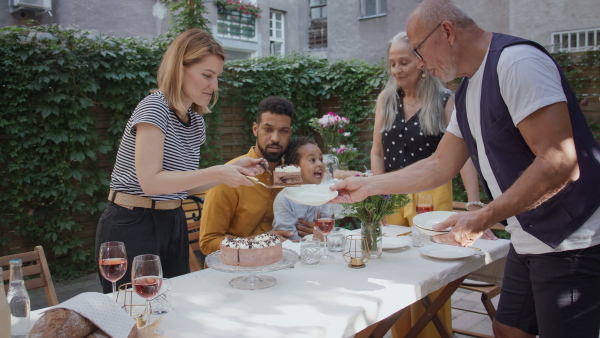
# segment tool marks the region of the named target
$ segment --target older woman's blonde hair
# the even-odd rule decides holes
[[[190,29],[181,34],[172,42],[163,56],[158,70],[157,79],[158,89],[163,92],[169,107],[177,112],[184,113],[191,107],[185,106],[183,88],[184,67],[189,67],[204,60],[204,58],[210,55],[216,55],[225,61],[225,53],[222,47],[210,34],[203,30],[199,29]],[[213,92],[213,100],[209,107],[199,106],[195,103],[192,104],[191,109],[200,114],[210,113],[210,107],[214,106],[218,98],[218,91]]]
[[[444,103],[442,100],[442,94],[447,93],[451,95],[453,93],[444,87],[441,81],[436,77],[431,75],[427,70],[423,70],[423,77],[419,80],[416,90],[416,97],[421,99],[423,103],[419,117],[420,127],[422,132],[427,135],[436,135],[445,132],[446,124],[450,121],[445,121],[444,116]],[[383,128],[379,131],[382,132],[392,129],[398,111],[399,87],[395,78],[391,72],[390,67],[389,52],[392,46],[397,43],[404,42],[410,45],[406,32],[401,32],[396,35],[388,42],[386,60],[386,71],[388,75],[388,80],[379,97],[381,107],[383,108],[382,115]]]

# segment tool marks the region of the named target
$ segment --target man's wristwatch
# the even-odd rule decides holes
[[[466,210],[468,211],[470,206],[473,205],[477,205],[483,208],[486,205],[482,202],[478,201],[469,201],[471,202],[467,202],[465,206]]]

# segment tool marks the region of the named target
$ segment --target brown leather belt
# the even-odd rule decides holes
[[[111,189],[108,196],[108,200],[118,205],[126,208],[131,210],[135,207],[147,208],[151,209],[162,210],[172,210],[178,208],[182,205],[182,200],[176,200],[156,201],[150,198],[139,196],[129,194],[121,192],[117,192]]]

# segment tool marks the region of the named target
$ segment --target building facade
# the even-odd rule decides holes
[[[398,32],[405,30],[407,18],[420,1],[416,0],[239,0],[259,6],[262,10],[258,17],[244,13],[228,11],[216,5],[214,1],[209,0],[204,3],[208,11],[207,17],[213,34],[224,47],[230,59],[272,55],[282,56],[295,52],[306,53],[331,60],[362,59],[374,64],[384,57],[387,41]],[[597,47],[600,42],[600,7],[595,0],[579,0],[567,2],[563,0],[454,0],[460,5],[486,30],[514,35],[533,40],[553,51],[579,51]],[[119,37],[138,36],[152,38],[167,32],[169,19],[167,9],[161,0],[102,0],[11,0],[0,5],[0,26],[19,25],[23,20],[32,19],[44,24],[58,24],[92,30]],[[19,6],[10,7],[10,3],[39,3],[42,8],[33,9]],[[43,10],[44,5],[51,4],[51,10]]]

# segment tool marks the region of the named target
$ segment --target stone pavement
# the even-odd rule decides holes
[[[486,312],[480,300],[481,294],[476,292],[460,289],[458,289],[452,297],[452,314],[454,327],[468,330],[493,336],[491,324],[491,321],[486,314],[479,314],[468,311]],[[91,274],[74,280],[54,283],[59,302],[62,302],[84,292],[102,292],[99,280],[97,274]],[[32,310],[43,308],[48,306],[43,289],[29,290]],[[455,338],[469,337],[469,336],[458,334],[454,334]],[[492,300],[495,306],[497,306],[499,296]],[[385,338],[391,338],[391,333],[387,333]]]

